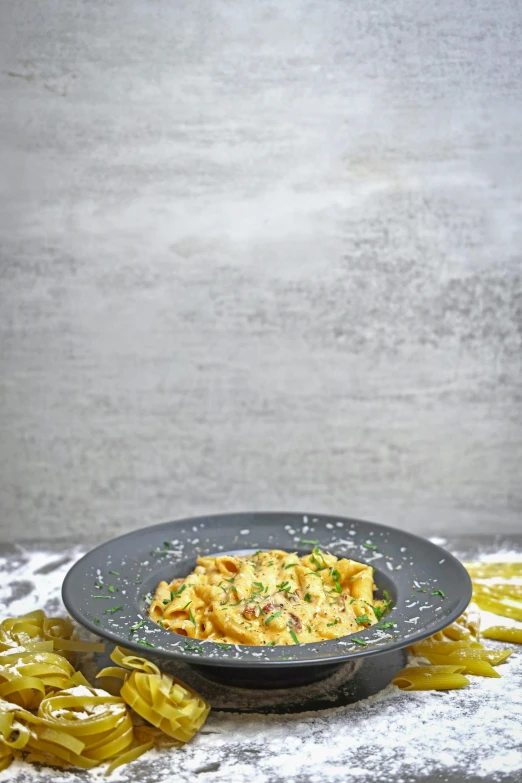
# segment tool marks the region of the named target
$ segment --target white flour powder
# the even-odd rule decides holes
[[[422,780],[431,775],[439,775],[441,780],[460,781],[475,777],[488,781],[522,782],[522,655],[518,651],[499,669],[503,679],[473,678],[468,688],[459,691],[403,693],[391,685],[376,696],[349,706],[293,715],[275,715],[212,713],[200,734],[184,748],[150,752],[133,764],[116,771],[110,781],[148,781],[156,783],[242,783],[249,780],[258,783],[339,783],[351,777],[360,783],[408,782]],[[70,563],[35,576],[35,571],[60,558],[55,554],[25,552],[14,562],[0,562],[5,581],[15,585],[15,594],[3,586],[4,612],[19,613],[40,606],[57,612],[61,581]],[[61,772],[16,762],[0,775],[0,781],[75,783],[88,780],[102,781],[104,772]],[[504,559],[521,558],[522,552],[501,553]],[[252,693],[245,692],[245,704],[252,705]],[[216,696],[223,697],[223,687],[216,686]],[[65,552],[73,561],[80,552]],[[281,692],[275,692],[274,701],[281,702]],[[269,698],[264,691],[262,701]]]

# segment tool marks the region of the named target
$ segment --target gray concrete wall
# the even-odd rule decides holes
[[[0,5],[0,103],[1,392],[0,495],[2,536],[98,535],[101,539],[146,523],[209,510],[298,509],[361,516],[423,532],[520,530],[522,506],[522,18],[519,2],[346,0],[235,2],[223,0],[19,1]]]

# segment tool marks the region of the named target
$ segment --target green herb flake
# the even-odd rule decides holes
[[[281,616],[282,612],[280,611],[277,612],[269,616],[265,621],[265,625],[268,626],[272,621],[280,616]]]
[[[367,614],[365,613],[355,618],[357,624],[371,623],[371,621]]]
[[[204,648],[200,645],[196,644],[192,642],[186,641],[185,644],[185,649],[192,652],[202,653]]]
[[[169,541],[165,541],[163,542],[163,546],[165,549],[169,549],[171,547],[171,543]]]
[[[114,607],[104,610],[103,613],[104,614],[111,613],[115,613],[115,612],[124,608],[123,605],[119,605]]]
[[[143,646],[147,646],[148,647],[153,648],[156,646],[152,643],[148,642],[144,640],[137,640],[137,643]]]
[[[372,544],[367,543],[363,543],[362,546],[368,549],[373,550],[377,550],[377,546]]]
[[[316,546],[319,542],[319,540],[301,539],[300,538],[300,543],[309,545]]]
[[[290,630],[290,634],[295,644],[299,645],[300,643],[296,634],[294,630]]]
[[[97,599],[109,599],[112,597],[108,595],[107,596],[103,595],[105,596],[92,596],[92,598]]]
[[[133,584],[137,585],[142,584],[142,580],[140,579],[137,580],[133,582],[135,583]]]
[[[383,629],[383,630],[394,626],[397,624],[393,622],[385,622],[383,623],[374,627],[378,629]]]
[[[311,635],[312,631],[311,626],[309,625],[307,625],[308,634],[309,632]]]
[[[304,601],[305,601],[309,603],[312,601],[310,593],[306,593],[304,596]]]
[[[95,586],[97,589],[101,589],[103,586],[103,585],[97,582],[95,582]]]
[[[115,575],[120,576],[120,572],[112,570],[110,571],[109,572],[109,573]]]
[[[337,618],[331,623],[329,623],[328,622],[327,627],[331,627],[336,625],[341,621]]]
[[[316,555],[311,555],[310,557],[310,561],[316,566],[318,571],[326,570],[327,566],[321,565],[315,556]]]
[[[93,623],[97,625],[101,624],[100,623],[100,619],[96,617],[94,618],[93,619]]]
[[[367,642],[363,640],[353,637],[352,636],[352,641],[359,645],[364,646],[368,645],[367,644]]]
[[[384,600],[385,599],[387,603],[391,603],[391,600],[388,592],[385,588],[383,591]]]
[[[189,619],[196,628],[196,622],[194,618],[191,610],[189,610]]]
[[[107,586],[109,587],[107,588],[110,593],[114,593],[115,591],[115,590],[114,586],[110,585],[111,586]]]
[[[219,642],[216,642],[216,643],[220,648],[224,650],[228,650],[232,649],[232,645]]]
[[[274,641],[270,641],[272,642],[268,642],[267,646],[273,647],[276,646],[276,642]]]
[[[186,609],[192,602],[193,601],[189,601],[184,607],[182,607],[181,611],[187,610]]]
[[[133,626],[130,627],[130,631],[133,632],[137,630],[143,626],[144,625],[144,621],[143,619],[141,620]]]
[[[438,595],[442,597],[444,599],[446,596],[444,592],[442,590],[438,589],[436,590],[431,592],[431,595]]]
[[[373,609],[375,615],[378,621],[379,621],[382,619],[383,613],[379,606],[374,606]]]
[[[290,569],[291,568],[295,567],[299,565],[298,563],[290,563],[292,564],[285,565],[284,568],[286,570]]]

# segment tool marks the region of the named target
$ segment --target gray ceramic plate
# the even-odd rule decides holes
[[[465,609],[471,598],[471,579],[458,560],[441,548],[424,539],[403,531],[369,522],[333,516],[293,513],[258,512],[197,517],[143,528],[107,542],[88,553],[71,568],[63,583],[62,598],[71,616],[93,633],[145,655],[182,660],[194,666],[206,677],[249,687],[284,687],[320,679],[351,659],[397,650],[430,636],[453,622]],[[392,600],[393,609],[379,624],[353,635],[312,644],[270,647],[235,645],[228,648],[212,642],[191,640],[161,628],[148,619],[147,600],[159,581],[187,575],[193,570],[198,556],[225,552],[246,554],[261,549],[276,548],[306,554],[315,545],[339,557],[346,557],[368,563],[374,567],[380,597],[385,589]]]

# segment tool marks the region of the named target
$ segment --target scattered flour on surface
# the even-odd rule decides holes
[[[128,783],[138,780],[159,783],[211,783],[242,783],[250,779],[259,783],[340,783],[349,777],[358,783],[411,782],[436,774],[449,777],[450,781],[464,781],[469,777],[492,781],[522,781],[522,656],[519,649],[500,669],[502,679],[472,677],[469,688],[445,692],[402,692],[391,685],[377,695],[351,705],[292,715],[263,715],[252,713],[212,713],[202,730],[189,744],[179,749],[151,751],[134,763],[115,771],[108,781]],[[30,555],[15,571],[9,568],[7,579],[35,581],[35,590],[2,610],[6,615],[55,604],[67,566],[39,577],[34,577],[35,563],[56,559],[56,553],[35,553],[33,561]],[[50,770],[17,761],[0,774],[0,783],[76,783],[107,780],[102,767],[89,772]],[[522,551],[489,555],[488,559],[522,559]],[[505,624],[502,618],[494,617],[495,624]],[[487,642],[492,647],[503,645]]]

